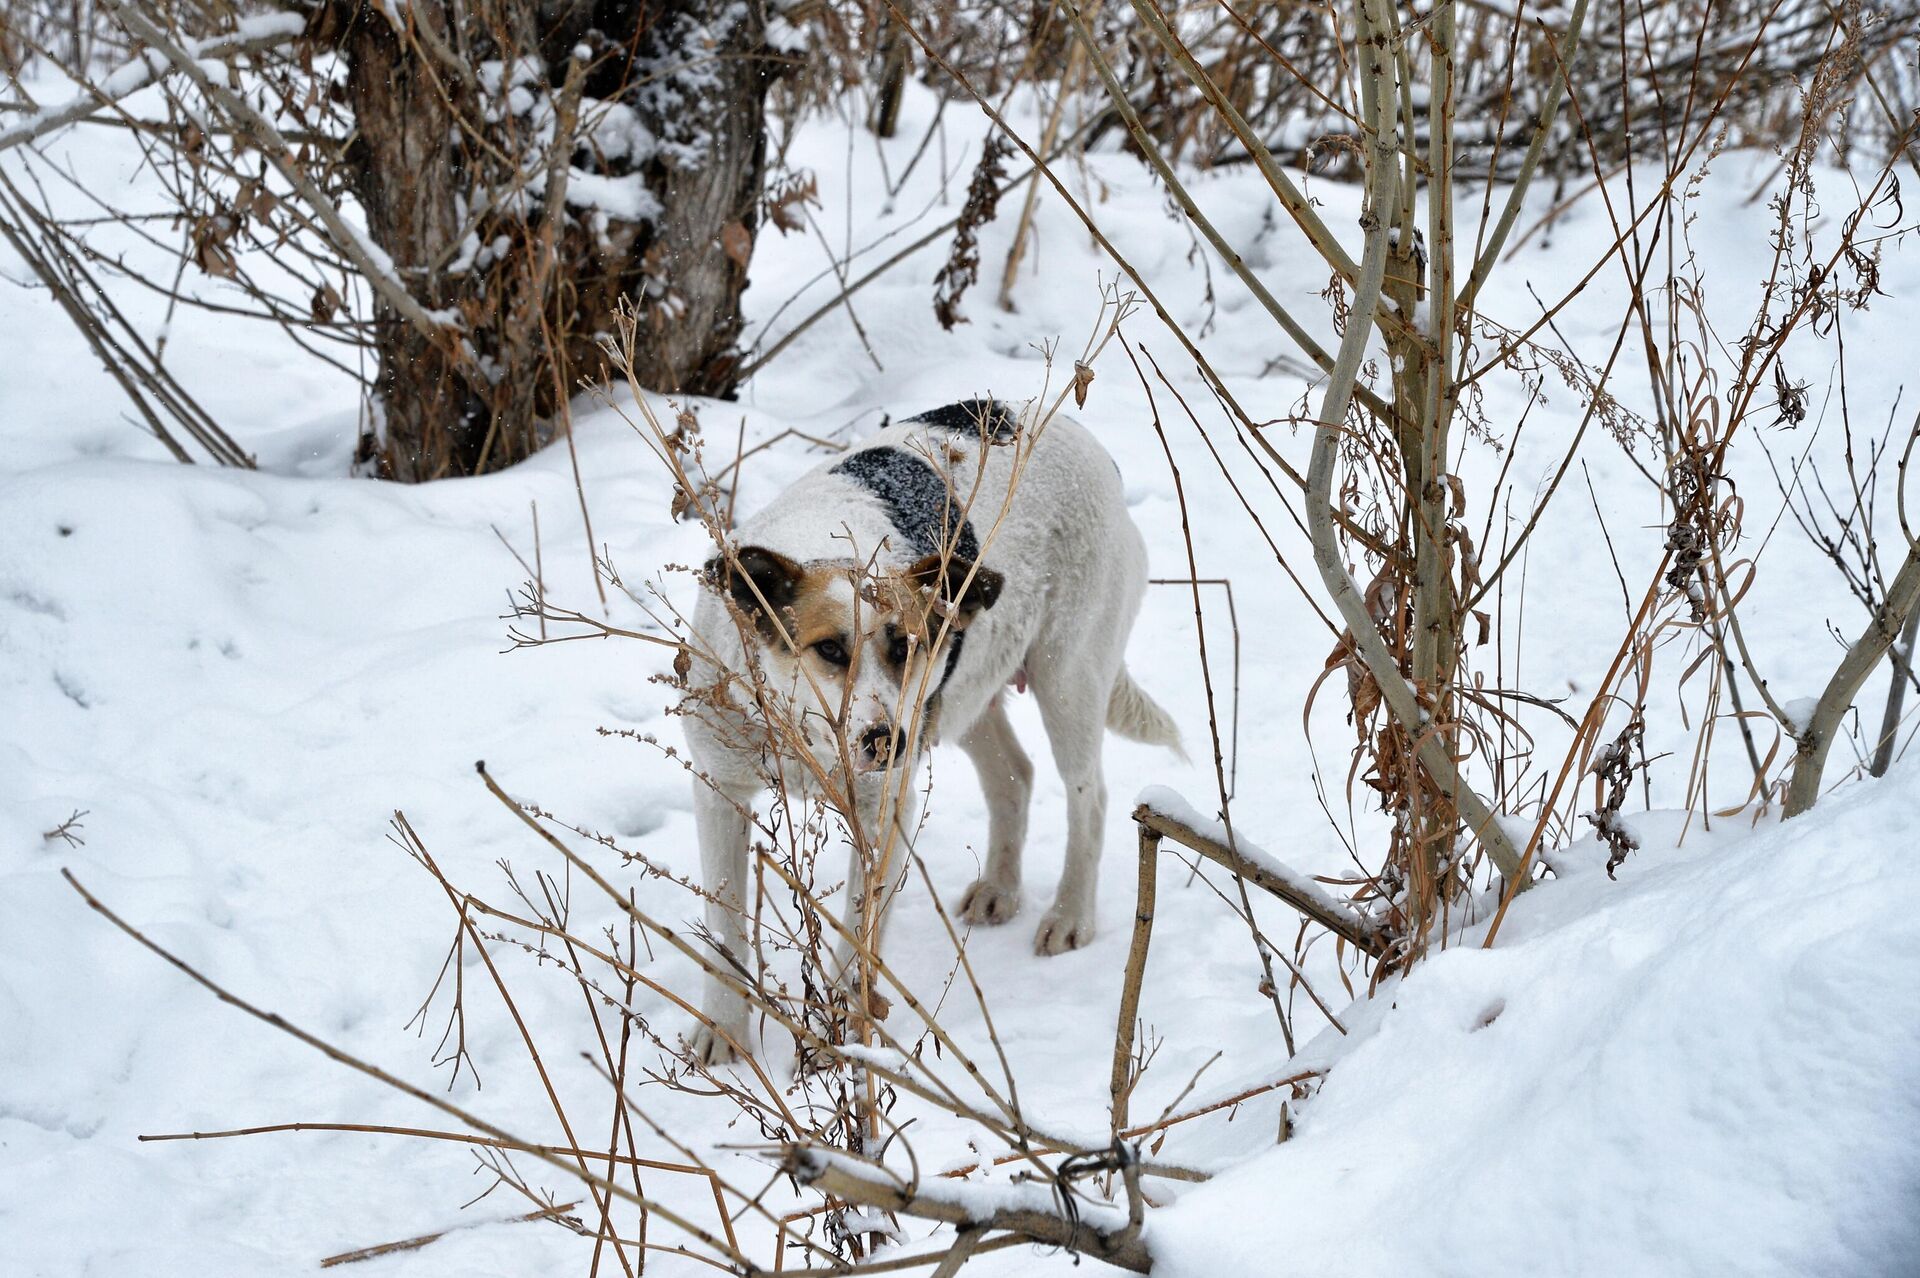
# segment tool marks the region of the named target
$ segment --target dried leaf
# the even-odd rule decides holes
[[[1355,680],[1351,690],[1354,718],[1356,723],[1364,723],[1371,717],[1381,704],[1382,697],[1378,684],[1370,675],[1364,675]]]
[[[934,313],[943,329],[949,331],[967,319],[958,310],[960,299],[977,278],[980,263],[978,231],[993,220],[1005,175],[1003,161],[1013,148],[997,132],[989,137],[972,178],[947,261],[935,277]]]
[[[741,221],[735,221],[726,225],[722,230],[720,236],[721,246],[728,257],[743,269],[748,268],[753,246],[752,234]]]
[[[315,290],[310,306],[310,316],[316,324],[329,322],[341,311],[343,304],[340,295],[331,284],[323,284]]]
[[[771,187],[766,198],[766,210],[769,221],[784,234],[805,229],[806,222],[803,210],[807,205],[818,206],[816,176],[810,171],[800,171],[786,176]]]
[[[1084,408],[1088,390],[1095,376],[1094,370],[1083,362],[1075,361],[1072,387],[1076,408]]]
[[[233,224],[230,218],[222,216],[199,219],[192,227],[192,252],[195,265],[208,275],[225,278],[234,278],[237,274],[237,262],[226,245],[233,235]]]

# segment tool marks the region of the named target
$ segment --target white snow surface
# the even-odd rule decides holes
[[[468,1046],[481,1081],[431,1065],[444,1002],[423,1036],[405,1027],[443,961],[455,918],[443,893],[385,837],[400,808],[454,881],[499,900],[502,857],[524,878],[554,862],[472,771],[482,757],[509,790],[684,874],[696,873],[688,783],[679,765],[602,727],[679,737],[647,644],[575,643],[505,652],[509,601],[538,508],[545,581],[555,602],[595,612],[588,544],[565,448],[506,473],[405,489],[347,477],[357,419],[356,389],[264,326],[182,310],[172,318],[168,363],[215,417],[261,460],[258,473],[174,464],[132,424],[117,390],[45,293],[0,249],[0,1270],[47,1278],[90,1273],[287,1275],[336,1252],[451,1229],[421,1248],[342,1271],[407,1276],[588,1272],[590,1243],[549,1224],[502,1224],[531,1205],[499,1192],[461,1146],[356,1132],[141,1144],[141,1135],[313,1120],[446,1128],[454,1122],[328,1060],[206,994],[90,913],[59,877],[63,867],[160,942],[241,996],[502,1126],[540,1140],[564,1139],[511,1021],[471,959]],[[1683,636],[1648,686],[1651,812],[1624,812],[1642,847],[1609,880],[1590,839],[1546,854],[1561,877],[1521,897],[1483,950],[1484,925],[1372,997],[1349,1001],[1320,946],[1311,972],[1340,1029],[1296,998],[1301,1054],[1287,1058],[1246,928],[1206,883],[1165,864],[1141,1015],[1165,1039],[1133,1102],[1135,1116],[1193,1109],[1302,1070],[1327,1070],[1316,1092],[1291,1103],[1293,1138],[1275,1145],[1282,1088],[1176,1128],[1154,1157],[1214,1173],[1207,1185],[1149,1180],[1157,1271],[1174,1275],[1896,1275],[1920,1272],[1920,758],[1877,782],[1841,785],[1807,819],[1754,825],[1749,814],[1704,822],[1684,808]],[[1192,562],[1146,394],[1116,347],[1079,414],[1114,452],[1156,576],[1234,579],[1243,664],[1233,827],[1304,875],[1351,873],[1345,840],[1378,847],[1379,821],[1340,796],[1352,730],[1323,688],[1308,716],[1317,755],[1303,741],[1303,709],[1335,637],[1283,575],[1190,426],[1155,387],[1193,517]],[[1064,358],[1081,349],[1111,277],[1069,212],[1044,196],[1011,314],[991,294],[1013,230],[1004,214],[982,237],[983,278],[944,334],[929,312],[943,239],[835,310],[728,403],[698,403],[712,464],[789,431],[848,439],[895,415],[978,394],[1023,401],[1062,381],[1037,346],[1058,336]],[[1134,841],[1125,799],[1150,783],[1219,809],[1209,749],[1197,766],[1115,739],[1106,754],[1110,786],[1101,933],[1089,949],[1040,961],[1029,940],[1057,867],[1065,804],[1030,697],[1010,699],[1039,771],[1025,886],[1014,924],[967,943],[1026,1108],[1047,1130],[1099,1137],[1131,913]],[[1665,532],[1658,495],[1598,432],[1583,450],[1594,493],[1561,500],[1497,618],[1510,683],[1579,714],[1613,655],[1624,613],[1613,569],[1637,592],[1655,571]],[[819,170],[823,222],[861,251],[859,272],[957,210],[980,130],[960,108],[897,194],[840,123],[804,129],[790,161]],[[575,405],[580,468],[594,526],[628,582],[652,582],[681,608],[703,535],[669,518],[670,491],[620,416],[584,398]],[[1788,532],[1772,537],[1742,609],[1748,642],[1776,687],[1817,689],[1862,620],[1844,585]],[[1209,316],[1207,282],[1136,161],[1109,152],[1088,158],[1103,220],[1175,313],[1195,329]],[[1692,230],[1727,332],[1740,331],[1763,273],[1768,211],[1747,196],[1772,156],[1722,154]],[[1320,318],[1324,272],[1244,167],[1195,177],[1194,192],[1286,304]],[[605,1085],[578,1055],[594,1047],[577,988],[527,956],[499,953],[557,1090],[605,1138]],[[1130,665],[1157,700],[1206,745],[1209,716],[1186,587],[1157,588],[1133,634]],[[1306,384],[1271,364],[1279,342],[1256,303],[1215,262],[1206,350],[1246,401],[1283,414]],[[1511,323],[1571,284],[1613,234],[1594,199],[1495,276],[1482,305]],[[977,873],[986,814],[969,766],[952,746],[934,753],[923,852],[950,907]],[[761,235],[748,296],[749,332],[772,342],[837,288],[816,238]],[[1524,400],[1508,380],[1486,382],[1488,418],[1512,450],[1515,519],[1558,464],[1581,405],[1556,383],[1514,440]],[[639,1090],[647,1112],[741,1184],[767,1183],[733,1112],[656,1086]],[[1856,350],[1909,347],[1920,262],[1908,240],[1887,240],[1877,309],[1843,319]],[[124,130],[86,126],[45,142],[91,186],[158,202]],[[942,927],[916,882],[901,896],[889,961],[924,996],[953,968]],[[1002,1151],[972,1126],[901,1103],[921,1169],[970,1166]],[[1558,317],[1569,340],[1605,349],[1627,291],[1611,267]],[[761,503],[820,456],[792,435],[752,458],[739,485],[743,510]],[[1222,443],[1263,524],[1305,577],[1311,561],[1285,513],[1241,450]],[[1749,779],[1737,732],[1719,732],[1705,808],[1745,801]],[[1224,598],[1202,592],[1224,741],[1232,644]],[[1211,402],[1149,314],[1128,323],[1191,405]],[[706,1227],[716,1222],[704,1182],[650,1173],[646,1190]],[[935,103],[917,88],[885,147],[897,177],[933,118]],[[1732,454],[1752,529],[1778,508],[1763,457]],[[1015,1248],[973,1260],[967,1272],[1067,1273],[1058,1252]],[[599,862],[674,922],[698,904],[673,884]],[[1455,462],[1479,511],[1507,454],[1468,442]],[[1853,361],[1854,403],[1893,403],[1900,361]],[[969,1051],[992,1058],[979,1010],[956,988],[942,1018]],[[1768,435],[1770,446],[1837,456],[1837,426]],[[1323,216],[1352,236],[1350,189],[1311,181]],[[692,964],[658,946],[648,976],[692,992]],[[736,1221],[744,1248],[770,1261],[772,1230],[751,1212]],[[1651,403],[1644,375],[1626,364],[1611,391],[1630,408]],[[664,1034],[686,1017],[654,994],[636,1008]],[[518,1164],[564,1202],[582,1196],[559,1172]],[[647,1262],[660,1275],[710,1272],[666,1251]],[[140,241],[95,228],[103,252],[139,254]],[[1556,759],[1566,733],[1542,716],[1541,758]],[[613,919],[575,882],[586,930]],[[1259,905],[1269,936],[1291,936],[1296,920]],[[129,313],[158,327],[164,302],[132,297]],[[55,177],[47,189],[77,216],[93,210]],[[1304,469],[1306,436],[1267,437]],[[80,846],[46,837],[81,809]],[[907,1222],[917,1250],[950,1236]],[[1823,217],[1850,209],[1840,174]],[[1007,1171],[973,1174],[980,1201]],[[647,624],[616,596],[615,625]]]
[[[1905,1274],[1920,1260],[1920,1149],[1910,1137],[1920,1126],[1920,991],[1903,975],[1920,962],[1920,921],[1883,914],[1885,904],[1920,900],[1920,868],[1909,851],[1920,834],[1920,769],[1911,764],[1884,783],[1831,795],[1813,820],[1694,837],[1672,850],[1678,817],[1659,813],[1661,861],[1614,884],[1598,874],[1533,890],[1512,910],[1495,947],[1456,946],[1353,1014],[1348,1040],[1321,1043],[1332,1071],[1291,1142],[1245,1161],[1156,1218],[1155,1244],[1173,1275],[1280,1272],[1468,1274]]]

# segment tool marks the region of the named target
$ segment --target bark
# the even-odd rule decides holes
[[[1916,635],[1920,633],[1920,607],[1909,613],[1900,641],[1892,652],[1894,669],[1884,710],[1880,734],[1870,766],[1870,775],[1876,778],[1884,776],[1893,759],[1897,734],[1902,718],[1902,707],[1906,688],[1912,677],[1911,660],[1914,654]]]
[[[879,90],[872,112],[871,129],[880,138],[892,138],[896,134],[909,64],[910,41],[900,30],[898,23],[888,19],[885,24],[878,54],[879,68]]]
[[[1901,569],[1888,587],[1885,600],[1862,634],[1849,648],[1823,692],[1808,723],[1798,726],[1795,735],[1796,752],[1784,807],[1784,817],[1790,819],[1811,809],[1818,800],[1826,758],[1844,717],[1863,684],[1879,664],[1920,603],[1920,543],[1910,547]]]
[[[369,6],[347,29],[348,93],[356,127],[348,166],[366,220],[369,238],[382,250],[410,294],[430,310],[444,310],[452,300],[452,284],[437,264],[454,249],[461,225],[457,200],[461,167],[452,106],[391,24]],[[415,481],[472,469],[491,415],[452,339],[432,339],[382,304],[377,309],[375,393],[380,473],[396,479]],[[413,19],[444,37],[447,25],[444,5],[430,1],[408,7]]]
[[[1388,332],[1394,392],[1394,427],[1406,498],[1403,546],[1409,562],[1412,612],[1410,635],[1402,636],[1408,653],[1408,672],[1422,698],[1430,723],[1451,724],[1456,711],[1451,690],[1458,666],[1452,556],[1446,529],[1448,498],[1444,468],[1447,453],[1445,424],[1428,412],[1427,388],[1430,375],[1428,348],[1414,330]],[[1458,813],[1445,796],[1415,785],[1403,791],[1410,805],[1406,853],[1413,886],[1414,935],[1425,935],[1425,911],[1435,903],[1440,868],[1448,858],[1458,826]],[[1403,222],[1389,248],[1384,291],[1401,317],[1411,320],[1424,296],[1425,265],[1410,226]],[[1411,764],[1411,749],[1400,756]]]
[[[416,0],[402,9],[358,5],[338,18],[355,130],[346,165],[372,240],[419,305],[451,321],[444,332],[426,332],[378,304],[375,431],[363,442],[362,459],[390,478],[412,481],[498,469],[531,454],[554,436],[550,422],[581,375],[600,372],[598,341],[628,304],[639,320],[638,376],[653,390],[729,396],[738,378],[740,310],[765,166],[764,103],[771,72],[761,9],[733,0]],[[575,119],[606,114],[579,109],[582,96],[631,108],[652,145],[644,153],[610,154],[577,143]],[[651,208],[594,207],[572,173],[643,185]]]
[[[686,51],[688,56],[711,57],[705,82],[688,88],[681,103],[666,109],[651,123],[692,158],[670,151],[653,165],[649,176],[663,209],[651,233],[636,244],[639,270],[629,269],[623,280],[642,304],[644,342],[636,370],[643,383],[656,390],[715,396],[731,396],[742,357],[736,345],[742,326],[740,296],[747,284],[747,253],[759,225],[758,206],[765,171],[765,98],[773,74],[765,55],[764,19],[759,5],[723,0],[681,0],[640,6],[660,11],[654,27],[671,43],[674,27],[695,18],[713,22],[712,45]],[[670,62],[679,52],[665,42],[659,57]]]

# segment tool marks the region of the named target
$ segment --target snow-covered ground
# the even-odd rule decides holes
[[[501,870],[558,867],[473,773],[481,757],[510,791],[686,874],[696,871],[687,783],[677,763],[601,727],[677,736],[659,648],[589,642],[510,652],[503,618],[539,513],[544,580],[556,601],[593,608],[590,553],[564,448],[498,476],[404,488],[348,478],[355,398],[268,329],[190,312],[174,319],[168,355],[182,379],[262,463],[257,473],[172,464],[128,422],[117,392],[55,307],[1,252],[0,542],[0,1267],[13,1274],[288,1274],[348,1249],[457,1228],[440,1242],[355,1267],[387,1274],[586,1272],[589,1245],[498,1194],[462,1209],[491,1179],[459,1145],[350,1132],[141,1145],[135,1136],[307,1121],[446,1127],[446,1120],[219,1003],[93,916],[59,877],[62,866],[155,938],[241,996],[425,1088],[450,1084],[409,1020],[433,983],[455,924],[444,894],[385,835],[399,808],[455,882],[501,895]],[[1277,1146],[1279,1091],[1181,1127],[1158,1156],[1216,1171],[1205,1186],[1159,1185],[1149,1243],[1169,1274],[1893,1274],[1920,1271],[1920,865],[1920,759],[1845,789],[1795,825],[1635,816],[1643,847],[1619,874],[1573,873],[1519,900],[1491,950],[1461,945],[1356,1006],[1324,979],[1342,1029],[1301,1003],[1302,1059],[1285,1058],[1246,930],[1207,886],[1168,864],[1141,1013],[1165,1042],[1132,1108],[1154,1115],[1218,1052],[1185,1107],[1312,1065],[1332,1070]],[[1016,202],[982,238],[986,280],[962,304],[972,323],[944,334],[928,306],[944,239],[854,298],[870,354],[842,312],[813,327],[732,402],[697,406],[720,459],[787,430],[850,439],[893,414],[984,392],[1019,401],[1059,386],[1114,274],[1056,198],[1045,197],[1012,314],[992,300]],[[1155,387],[1191,511],[1197,575],[1233,580],[1241,667],[1234,673],[1224,597],[1205,597],[1216,688],[1240,687],[1234,825],[1306,872],[1341,874],[1351,862],[1318,804],[1302,709],[1334,637],[1276,564],[1185,416]],[[1114,739],[1101,937],[1089,949],[1042,962],[1028,948],[1037,910],[968,944],[1028,1111],[1052,1130],[1100,1132],[1132,891],[1131,795],[1156,783],[1215,809],[1213,772]],[[1502,605],[1503,681],[1584,709],[1625,625],[1614,560],[1637,598],[1660,558],[1659,495],[1598,431],[1528,556],[1524,618],[1516,584]],[[596,537],[630,581],[650,580],[684,606],[704,535],[670,519],[668,482],[619,412],[580,403],[576,440]],[[919,234],[956,211],[980,134],[953,109],[947,137],[895,198],[837,124],[810,127],[792,153],[821,178],[821,223],[856,246]],[[1742,616],[1782,701],[1817,691],[1860,609],[1788,522],[1771,538]],[[1157,578],[1189,576],[1174,482],[1132,365],[1111,348],[1082,415],[1115,454]],[[1083,174],[1103,224],[1186,324],[1207,318],[1209,279],[1140,166],[1104,153]],[[1726,154],[1703,186],[1692,236],[1730,336],[1754,310],[1769,210],[1747,199],[1772,157]],[[471,1074],[452,1081],[451,1099],[524,1137],[562,1139],[514,1026],[469,964]],[[1283,302],[1319,318],[1324,280],[1249,171],[1198,176],[1193,189]],[[1289,413],[1305,384],[1273,363],[1285,340],[1216,262],[1208,353],[1257,417]],[[1129,664],[1197,744],[1208,731],[1190,596],[1158,585],[1134,633]],[[512,954],[515,995],[568,1104],[604,1123],[606,1086],[578,1056],[593,1036],[573,985]],[[1592,199],[1494,279],[1488,313],[1525,325],[1613,238]],[[1198,412],[1265,528],[1304,573],[1303,539],[1164,331],[1145,313],[1127,326]],[[973,878],[986,815],[969,767],[941,748],[922,850],[948,903]],[[830,295],[819,243],[767,233],[758,247],[748,309],[775,334]],[[1652,808],[1682,808],[1690,747],[1680,638],[1649,688]],[[715,1105],[654,1086],[639,1103],[743,1184],[769,1179]],[[1891,241],[1876,308],[1845,319],[1851,352],[1910,350],[1920,257]],[[1567,445],[1579,402],[1551,383],[1506,472],[1516,521]],[[1041,761],[1025,898],[1041,899],[1056,867],[1065,809],[1030,699],[1014,699],[1015,724]],[[898,905],[889,957],[916,989],[938,990],[952,966],[931,902],[916,883]],[[89,181],[142,190],[137,151],[121,131],[82,129],[51,147]],[[1610,347],[1625,285],[1606,269],[1557,326],[1583,355]],[[1338,812],[1351,734],[1331,688],[1309,718],[1326,792]],[[1853,359],[1848,390],[1860,419],[1882,422],[1909,367],[1898,356]],[[748,510],[819,457],[792,437],[748,461],[737,500]],[[1754,547],[1779,506],[1763,459],[1734,452]],[[965,1158],[971,1131],[934,1115],[912,1130],[924,1166]],[[1478,513],[1490,508],[1502,451],[1470,441],[1457,462]],[[712,1198],[690,1178],[650,1175],[647,1192],[710,1227]],[[1714,807],[1744,799],[1744,759],[1728,726],[1715,749]],[[1063,1269],[1066,1257],[1018,1248],[974,1261],[981,1273]],[[697,913],[684,890],[631,873],[625,881],[668,918]],[[1506,446],[1523,399],[1495,378],[1485,407]],[[889,155],[898,174],[933,110],[916,96]],[[945,1017],[970,1051],[985,1044],[980,1013],[956,996]],[[1354,192],[1314,182],[1329,222],[1352,232]],[[692,965],[660,950],[648,975],[691,992]],[[746,1249],[769,1260],[773,1229],[749,1213],[736,1224]],[[1613,394],[1644,409],[1646,375],[1624,361]],[[1814,400],[1822,450],[1837,453],[1837,409]],[[662,998],[637,1005],[665,1033],[687,1027]],[[1813,424],[1768,439],[1785,456],[1809,446]],[[81,846],[42,837],[79,809]],[[654,1273],[699,1273],[697,1262],[656,1252]],[[1825,347],[1792,371],[1824,386]],[[1270,433],[1303,470],[1305,437]],[[566,1181],[521,1165],[568,1200]]]

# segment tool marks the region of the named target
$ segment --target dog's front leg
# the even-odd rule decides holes
[[[695,780],[694,808],[705,892],[704,917],[708,933],[718,950],[709,961],[739,982],[750,983],[757,977],[748,948],[746,931],[749,848],[749,794],[730,793]],[[705,976],[702,1011],[708,1023],[698,1026],[690,1038],[690,1049],[695,1059],[708,1064],[722,1064],[747,1051],[749,1003],[737,985],[709,971]]]
[[[998,696],[960,742],[973,761],[989,811],[988,855],[981,877],[966,890],[959,903],[960,917],[968,923],[994,925],[1008,921],[1018,911],[1021,891],[1021,866],[1033,780],[1033,766],[1014,732]]]

